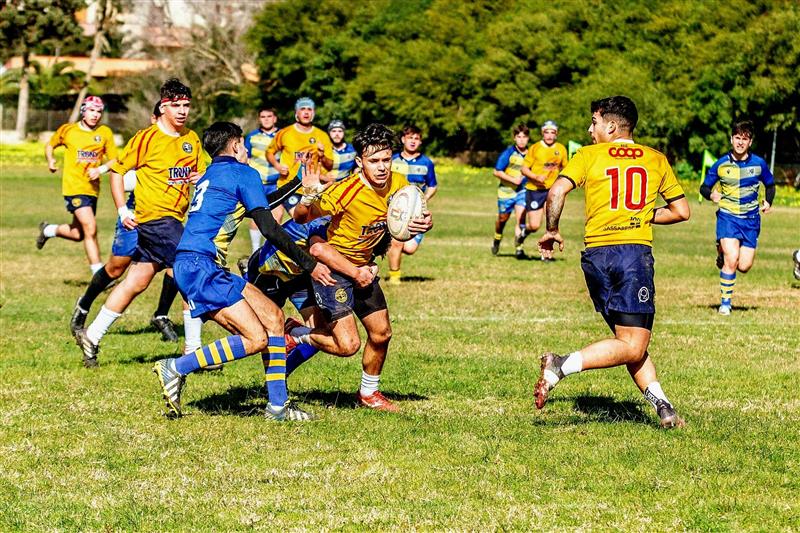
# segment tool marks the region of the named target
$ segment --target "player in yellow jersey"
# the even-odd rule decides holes
[[[358,171],[327,189],[320,196],[304,195],[294,214],[295,222],[305,223],[323,216],[332,216],[327,232],[328,244],[358,268],[371,262],[379,245],[386,246],[388,237],[386,225],[387,205],[392,194],[409,183],[402,175],[392,172],[392,149],[395,137],[391,130],[380,124],[372,124],[356,134],[353,140]],[[385,297],[376,278],[366,287],[358,287],[353,279],[336,272],[331,272],[337,283],[328,287],[314,281],[315,298],[329,324],[330,331],[315,329],[309,335],[311,344],[317,348],[325,350],[325,337],[331,334],[339,340],[339,345],[351,346],[350,356],[360,348],[359,334],[353,312],[359,318],[367,333],[367,341],[362,358],[362,381],[357,397],[360,405],[383,411],[398,411],[398,407],[382,395],[378,389],[380,377],[391,337],[391,329]],[[430,212],[425,212],[424,217],[409,224],[412,234],[424,233],[433,226]],[[319,171],[309,179],[315,185],[319,185]]]
[[[83,241],[87,258],[93,275],[103,267],[100,258],[95,215],[99,190],[99,176],[108,171],[110,165],[117,158],[117,150],[111,129],[104,125],[99,125],[105,107],[102,99],[96,96],[87,96],[81,104],[81,119],[76,123],[65,124],[59,127],[45,147],[45,154],[50,172],[54,173],[58,170],[54,156],[54,149],[60,146],[65,146],[64,167],[62,177],[62,191],[67,211],[74,216],[70,224],[49,224],[45,221],[40,223],[38,236],[36,242],[37,248],[41,249],[49,238],[58,237],[73,241]],[[100,164],[104,158],[106,163]]]
[[[97,366],[97,356],[100,341],[114,321],[121,315],[134,298],[148,287],[156,273],[163,269],[171,276],[177,245],[183,233],[183,223],[190,201],[190,185],[199,179],[206,167],[198,134],[184,126],[190,112],[191,90],[176,79],[169,79],[161,88],[161,115],[155,124],[137,133],[129,142],[120,160],[112,166],[111,189],[124,228],[139,230],[137,246],[131,257],[133,262],[124,281],[116,286],[90,326],[78,332],[78,343],[84,354],[84,364],[88,367]],[[184,315],[185,351],[193,351],[200,347],[200,318],[192,319],[185,307]],[[137,172],[136,203],[133,213],[126,205],[122,174],[133,169]]]
[[[633,141],[632,134],[638,120],[638,113],[634,102],[625,96],[616,96],[591,102],[592,121],[589,131],[595,144],[578,150],[549,191],[546,210],[547,230],[538,243],[542,252],[552,252],[555,243],[563,250],[564,241],[559,232],[559,221],[567,194],[578,186],[585,189],[585,250],[582,254],[582,268],[595,309],[600,312],[614,334],[614,338],[599,341],[567,355],[544,354],[541,359],[541,374],[535,386],[536,407],[541,410],[555,384],[568,375],[586,370],[625,365],[636,384],[655,409],[664,428],[681,427],[683,423],[657,381],[656,370],[648,349],[655,312],[654,297],[652,242],[652,224],[672,224],[690,219],[690,208],[665,156],[653,149]],[[666,201],[666,206],[655,208],[658,195]]]
[[[558,133],[558,126],[553,120],[546,120],[542,127],[542,139],[529,148],[521,171],[527,179],[526,186],[526,225],[525,230],[517,241],[516,255],[519,260],[526,257],[522,246],[526,236],[537,231],[541,225],[542,218],[549,189],[555,181],[559,173],[567,164],[567,149],[561,144],[556,141]],[[552,261],[552,253],[545,251],[540,259],[547,261]]]
[[[312,125],[315,115],[315,104],[312,99],[304,97],[297,100],[295,104],[295,123],[279,130],[266,152],[267,159],[272,166],[277,169],[280,175],[276,186],[280,187],[298,175],[302,163],[310,153],[316,151],[319,155],[319,159],[325,170],[331,170],[333,163],[333,157],[332,141],[325,131]],[[285,211],[291,212],[299,200],[299,195],[294,195],[287,200],[282,207],[273,209],[274,217],[280,222]],[[280,151],[279,160],[277,155]]]

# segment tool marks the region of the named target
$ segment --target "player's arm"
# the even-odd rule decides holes
[[[291,180],[279,188],[268,195],[267,196],[267,200],[269,204],[269,208],[272,209],[280,205],[297,191],[302,184],[301,180],[296,177]]]
[[[769,213],[775,197],[776,192],[776,188],[774,183],[765,186],[765,197],[761,209],[764,214]]]
[[[90,180],[97,180],[103,174],[109,172],[110,168],[117,161],[115,157],[114,159],[109,160],[105,163],[99,166],[88,169],[87,173]]]
[[[560,219],[563,209],[565,203],[566,195],[573,190],[576,186],[572,179],[561,174],[556,180],[549,191],[546,202],[546,231],[538,242],[539,249],[543,251],[552,251],[554,244],[558,243],[560,252],[564,250],[564,238],[560,235],[559,226]]]
[[[124,177],[120,174],[111,170],[110,175],[110,186],[113,200],[117,209],[118,215],[123,226],[127,229],[135,229],[138,225],[133,212],[126,205]]]
[[[370,266],[357,267],[352,263],[335,248],[319,237],[316,236],[311,239],[312,244],[309,251],[312,256],[332,269],[352,279],[358,287],[362,288],[371,284],[377,271],[377,267],[373,270]]]
[[[45,156],[48,164],[48,168],[51,173],[54,173],[58,171],[58,169],[54,155],[54,151],[55,147],[49,143],[45,145]]]
[[[665,200],[667,204],[654,210],[652,222],[654,224],[664,225],[673,224],[689,220],[691,214],[689,204],[684,195],[680,195],[679,197]]]
[[[700,187],[699,191],[702,197],[715,203],[719,202],[721,198],[721,193],[717,191],[713,191],[714,186],[717,182],[719,178],[717,171],[719,160],[712,165],[707,172],[704,180]]]
[[[426,202],[432,198],[436,193],[438,189],[438,187],[436,186],[432,186],[427,188],[424,194],[424,198]]]
[[[281,132],[278,132],[273,141],[266,150],[266,157],[271,166],[277,170],[281,176],[287,176],[290,170],[288,166],[281,164],[276,155],[282,146],[282,136]]]
[[[328,135],[326,133],[317,143],[317,147],[320,163],[325,170],[330,171],[333,167],[333,157],[332,148],[333,144]]]
[[[496,177],[501,181],[504,182],[513,187],[519,186],[522,180],[522,177],[516,178],[512,177],[502,170],[494,169],[493,174]]]
[[[544,187],[546,176],[533,173],[530,167],[524,165],[520,168],[523,175],[533,182]]]

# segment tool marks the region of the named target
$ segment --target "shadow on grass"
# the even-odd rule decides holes
[[[549,399],[547,404],[563,402],[572,402],[574,410],[585,416],[568,415],[558,420],[535,418],[532,425],[547,426],[560,425],[567,426],[597,422],[631,422],[651,425],[653,421],[651,417],[642,410],[642,404],[635,401],[619,401],[607,396],[580,395],[573,397],[564,397]]]
[[[118,329],[111,332],[110,335],[121,335],[126,336],[133,335],[137,335],[145,333],[155,333],[160,335],[162,333],[153,326],[148,324],[136,328],[124,329]],[[184,337],[185,335],[183,326],[178,324],[174,324],[175,331],[180,337]]]
[[[435,278],[423,276],[402,276],[401,279],[402,282],[424,282],[433,281],[436,279]]]
[[[72,287],[79,287],[83,288],[88,287],[90,280],[86,279],[82,280],[64,279],[63,282],[64,285]]]
[[[494,257],[514,258],[520,261],[532,261],[541,263],[556,262],[564,261],[564,259],[560,259],[554,257],[552,261],[542,261],[541,257],[537,254],[533,255],[529,255],[527,254],[522,258],[517,259],[515,253],[498,253]]]
[[[164,359],[177,357],[181,355],[176,344],[176,350],[172,352],[168,352],[160,354],[139,355],[135,355],[123,360],[118,361],[122,364],[135,364],[154,363],[157,361]]]
[[[760,308],[757,306],[750,306],[736,305],[732,305],[731,309],[734,311],[748,311],[757,310]],[[695,306],[702,309],[711,309],[717,311],[719,307],[719,303],[713,304],[705,305],[702,304]]]

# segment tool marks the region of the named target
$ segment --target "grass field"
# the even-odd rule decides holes
[[[499,257],[489,255],[495,206],[493,184],[488,172],[450,165],[440,170],[441,192],[431,205],[436,225],[416,256],[403,260],[408,283],[387,289],[394,334],[381,388],[402,407],[402,414],[388,415],[352,408],[360,374],[360,358],[338,359],[321,353],[290,377],[292,395],[321,419],[307,424],[269,424],[260,415],[265,402],[260,358],[251,358],[226,367],[223,373],[190,376],[184,394],[185,418],[165,420],[151,362],[176,353],[180,347],[162,342],[148,323],[159,292],[152,289],[136,301],[103,341],[98,370],[86,370],[68,331],[69,312],[90,277],[81,245],[53,240],[40,252],[33,245],[39,220],[66,221],[58,180],[39,169],[5,166],[0,171],[1,288],[0,391],[0,531],[29,530],[534,530],[800,530],[800,325],[800,285],[792,279],[790,252],[800,246],[800,208],[779,207],[765,219],[754,270],[738,278],[732,317],[717,316],[718,273],[713,264],[713,207],[692,201],[693,219],[679,226],[656,228],[655,248],[658,313],[651,349],[665,390],[689,424],[683,431],[661,432],[656,418],[623,369],[579,374],[561,384],[544,410],[536,413],[531,399],[541,351],[571,351],[608,333],[591,306],[579,266],[583,205],[579,192],[568,197],[562,230],[569,242],[555,264],[514,260],[509,228]],[[105,184],[99,212],[102,253],[108,255],[115,213]],[[250,244],[244,235],[234,242],[236,255],[245,255]],[[203,328],[206,342],[222,335],[217,326]]]

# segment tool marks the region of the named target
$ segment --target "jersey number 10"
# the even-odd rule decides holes
[[[634,211],[639,211],[646,205],[647,191],[647,172],[645,168],[638,166],[632,166],[625,169],[624,197],[624,205],[627,210]],[[613,167],[606,169],[606,174],[610,179],[610,210],[619,210],[620,194],[620,167]],[[637,198],[633,199],[635,193]]]

